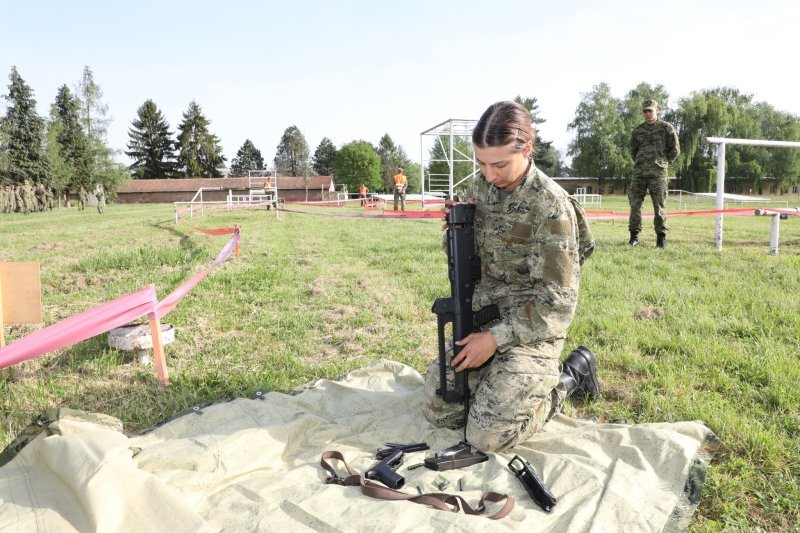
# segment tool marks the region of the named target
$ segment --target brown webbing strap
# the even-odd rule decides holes
[[[357,471],[349,466],[339,451],[327,451],[322,454],[320,465],[331,475],[326,478],[326,484],[337,484],[347,486],[360,486],[362,493],[367,496],[379,499],[392,500],[403,500],[431,506],[443,511],[452,512],[462,511],[469,515],[483,515],[485,508],[484,502],[498,502],[506,500],[505,505],[496,513],[486,518],[497,520],[507,516],[513,508],[515,501],[512,496],[491,492],[487,492],[483,494],[476,508],[472,508],[461,496],[443,493],[430,493],[419,495],[413,495],[389,488],[366,479]],[[342,462],[349,475],[345,478],[341,478],[326,460],[335,459]]]

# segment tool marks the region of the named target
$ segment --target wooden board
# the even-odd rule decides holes
[[[36,324],[42,322],[40,272],[40,264],[36,262],[0,262],[0,311],[2,315],[0,323],[9,324]]]

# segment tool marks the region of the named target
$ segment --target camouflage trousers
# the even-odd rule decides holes
[[[401,190],[395,189],[393,198],[394,202],[394,210],[398,210],[398,200],[400,201],[401,209],[405,211],[405,202],[406,194],[405,190]]]
[[[642,205],[649,190],[652,201],[654,210],[654,226],[656,234],[667,233],[669,230],[666,224],[667,213],[666,210],[666,204],[668,192],[668,183],[666,178],[662,177],[634,177],[631,182],[628,192],[628,196],[630,205],[629,226],[630,233],[639,233],[642,228],[642,222],[641,213]]]
[[[504,353],[497,353],[484,368],[468,372],[468,380],[471,396],[466,432],[467,441],[480,450],[487,451],[501,451],[515,446],[542,429],[548,420],[561,411],[566,394],[566,389],[559,379],[561,373],[559,357],[565,343],[561,340],[513,347]],[[429,366],[425,376],[425,396],[424,417],[435,426],[457,429],[464,426],[464,405],[459,403],[445,403],[435,392],[441,386],[438,358]],[[454,386],[454,373],[448,368],[448,388]]]

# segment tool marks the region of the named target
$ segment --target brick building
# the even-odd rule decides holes
[[[118,203],[169,203],[178,201],[189,202],[202,186],[203,190],[203,200],[208,201],[225,201],[229,195],[247,195],[252,191],[264,190],[265,178],[240,178],[207,178],[130,180],[116,192]],[[334,184],[332,176],[287,177],[278,175],[277,180],[278,198],[289,202],[323,200],[323,193],[333,189]]]

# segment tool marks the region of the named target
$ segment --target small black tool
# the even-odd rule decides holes
[[[406,444],[386,443],[386,448],[378,449],[376,453],[376,459],[383,459],[398,450],[405,452],[405,453],[428,450],[429,446],[425,443]]]
[[[432,470],[441,471],[455,469],[477,464],[488,460],[488,455],[478,450],[473,451],[472,446],[467,442],[463,441],[458,444],[442,450],[435,453],[433,457],[426,458],[424,461],[425,467]]]
[[[515,455],[513,459],[508,463],[508,466],[525,487],[527,491],[536,504],[540,506],[545,512],[550,512],[555,505],[557,500],[545,485],[530,463],[522,457]]]

